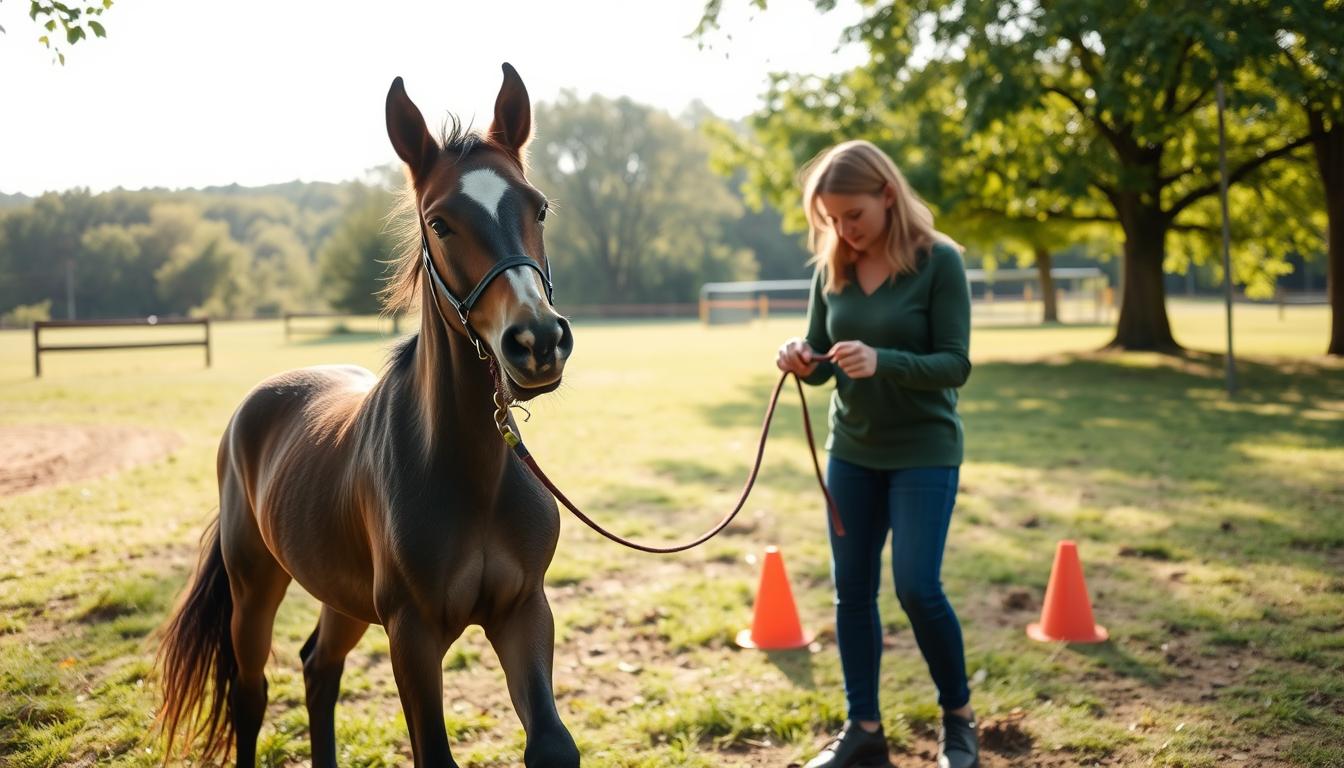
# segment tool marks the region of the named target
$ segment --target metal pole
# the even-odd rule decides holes
[[[67,319],[72,320],[76,319],[76,310],[74,288],[74,263],[73,259],[67,259],[66,264],[67,311]]]
[[[1229,397],[1235,395],[1237,386],[1233,347],[1233,291],[1230,258],[1230,233],[1225,129],[1224,122],[1225,99],[1222,80],[1217,80],[1216,85],[1216,94],[1218,118],[1220,184],[1220,197],[1222,221],[1222,247],[1226,311],[1226,335],[1227,341],[1226,364],[1226,386]]]

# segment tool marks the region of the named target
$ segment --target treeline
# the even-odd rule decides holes
[[[390,166],[368,182],[283,184],[257,188],[221,187],[187,191],[163,190],[49,193],[32,200],[8,194],[0,202],[0,315],[8,326],[36,319],[200,315],[224,318],[275,316],[285,311],[332,309],[367,313],[379,309],[377,297],[393,248],[389,218],[401,172]],[[679,118],[625,99],[579,98],[567,93],[554,103],[537,105],[536,123],[542,136],[530,146],[532,181],[551,198],[556,216],[548,221],[547,246],[555,274],[558,301],[570,305],[693,301],[704,281],[805,276],[806,255],[797,236],[781,234],[780,214],[768,206],[750,209],[736,191],[740,179],[724,178],[709,170],[708,144],[699,127],[713,116],[696,109]]]

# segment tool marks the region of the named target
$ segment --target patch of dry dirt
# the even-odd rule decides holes
[[[12,495],[105,475],[161,458],[181,445],[183,439],[174,432],[113,425],[0,425],[0,496]]]

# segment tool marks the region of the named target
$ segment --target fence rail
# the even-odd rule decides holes
[[[211,366],[211,332],[209,319],[173,318],[162,319],[152,317],[132,319],[37,321],[33,325],[34,377],[41,377],[41,357],[44,352],[100,351],[119,349],[143,349],[199,346],[204,348],[206,368]],[[164,327],[166,326],[202,326],[204,331],[204,338],[172,341],[157,341],[63,344],[42,344],[41,333],[44,329],[113,328],[121,327],[130,328]]]

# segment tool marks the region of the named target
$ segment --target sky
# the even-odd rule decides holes
[[[702,16],[703,0],[552,0],[548,2],[484,2],[259,0],[120,0],[101,17],[109,36],[68,46],[63,67],[35,40],[41,30],[26,18],[28,2],[0,0],[0,160],[0,192],[36,195],[48,190],[255,185],[288,181],[342,181],[396,160],[385,131],[383,104],[392,78],[400,75],[431,126],[438,126],[450,110],[481,128],[489,123],[505,60],[517,67],[535,103],[553,99],[565,88],[585,95],[623,96],[676,113],[698,98],[720,116],[738,118],[758,109],[769,71],[829,73],[856,66],[865,58],[857,45],[836,49],[843,29],[861,17],[855,0],[843,0],[832,13],[819,14],[809,0],[772,0],[763,14],[747,0],[724,0],[720,30],[707,37],[704,50],[687,37]]]

